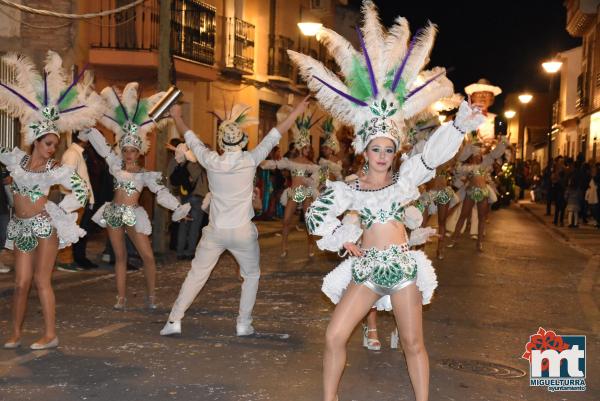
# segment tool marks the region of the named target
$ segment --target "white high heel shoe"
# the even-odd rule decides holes
[[[113,307],[113,309],[123,311],[125,311],[126,307],[127,298],[125,297],[121,297],[117,296],[117,302]]]
[[[55,337],[54,339],[49,342],[45,344],[35,343],[31,344],[30,349],[35,350],[42,350],[54,348],[58,347],[59,344],[58,337]]]
[[[391,332],[390,339],[390,348],[393,349],[397,349],[399,345],[399,338],[398,329],[396,328]]]
[[[363,325],[363,347],[367,348],[368,350],[379,351],[381,348],[381,344],[379,340],[378,339],[374,339],[368,338],[368,333],[371,332],[377,332],[377,329],[369,329],[367,325]]]

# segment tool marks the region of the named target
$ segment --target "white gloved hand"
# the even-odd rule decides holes
[[[482,114],[480,109],[476,107],[472,107],[465,101],[463,101],[460,106],[457,114],[455,118],[453,123],[454,127],[463,133],[471,132],[477,129],[481,124],[485,122],[485,116]]]

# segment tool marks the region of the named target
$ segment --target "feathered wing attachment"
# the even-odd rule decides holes
[[[149,143],[147,139],[147,134],[155,128],[167,123],[167,119],[163,119],[157,123],[152,120],[148,114],[154,105],[164,96],[164,92],[159,92],[147,98],[140,98],[139,90],[139,86],[137,82],[130,82],[124,88],[122,92],[114,87],[107,87],[102,90],[101,94],[107,106],[101,121],[104,126],[114,132],[118,146],[121,149],[126,146],[130,146],[139,150],[141,154],[145,154],[149,148]]]
[[[416,116],[438,100],[449,97],[453,94],[453,85],[446,77],[445,69],[437,67],[430,70],[423,70],[429,59],[436,33],[436,26],[430,23],[411,37],[407,21],[399,16],[388,32],[382,26],[375,6],[371,0],[365,0],[362,7],[363,25],[357,31],[361,52],[354,49],[347,40],[329,29],[322,30],[317,37],[329,51],[340,68],[343,80],[318,61],[297,52],[288,51],[290,58],[298,67],[300,73],[323,108],[336,119],[355,128],[356,136],[353,145],[357,153],[362,153],[374,137],[385,137],[391,139],[397,146],[402,143],[407,131],[406,120]]]
[[[338,123],[330,116],[322,121],[321,126],[323,142],[322,146],[330,147],[335,155],[340,151],[340,145],[336,133],[338,127]]]
[[[35,140],[49,133],[59,136],[63,132],[78,130],[94,126],[105,108],[102,99],[93,91],[90,76],[85,76],[85,67],[71,82],[67,78],[68,74],[64,70],[61,57],[53,51],[48,51],[44,69],[41,74],[36,70],[31,60],[26,57],[14,54],[8,54],[2,58],[3,62],[14,71],[15,78],[13,82],[0,82],[0,108],[6,111],[9,115],[20,119],[26,145],[30,144]]]

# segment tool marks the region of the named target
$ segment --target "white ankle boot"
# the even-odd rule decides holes
[[[160,335],[164,336],[168,336],[176,334],[181,334],[181,321],[167,321],[167,322],[163,328],[160,332]]]

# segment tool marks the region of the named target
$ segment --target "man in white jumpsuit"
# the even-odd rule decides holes
[[[250,335],[254,333],[252,322],[252,311],[255,303],[260,273],[259,261],[260,257],[257,229],[251,221],[254,215],[252,203],[253,181],[259,163],[264,160],[281,138],[281,133],[286,133],[297,117],[303,112],[307,105],[307,98],[298,104],[288,118],[268,133],[256,148],[250,151],[242,151],[248,141],[247,135],[242,131],[243,127],[256,121],[244,115],[249,108],[238,105],[234,106],[228,116],[217,116],[223,121],[218,130],[218,144],[224,152],[222,155],[208,149],[196,135],[183,123],[180,105],[171,107],[170,113],[179,132],[183,134],[187,145],[199,162],[207,171],[210,192],[212,196],[209,217],[209,224],[203,229],[202,236],[187,276],[169,315],[169,319],[159,334],[164,335],[181,334],[181,320],[189,307],[208,279],[220,256],[225,250],[229,250],[240,266],[240,270],[243,280],[236,332],[238,336]],[[193,158],[188,150],[186,157]]]

